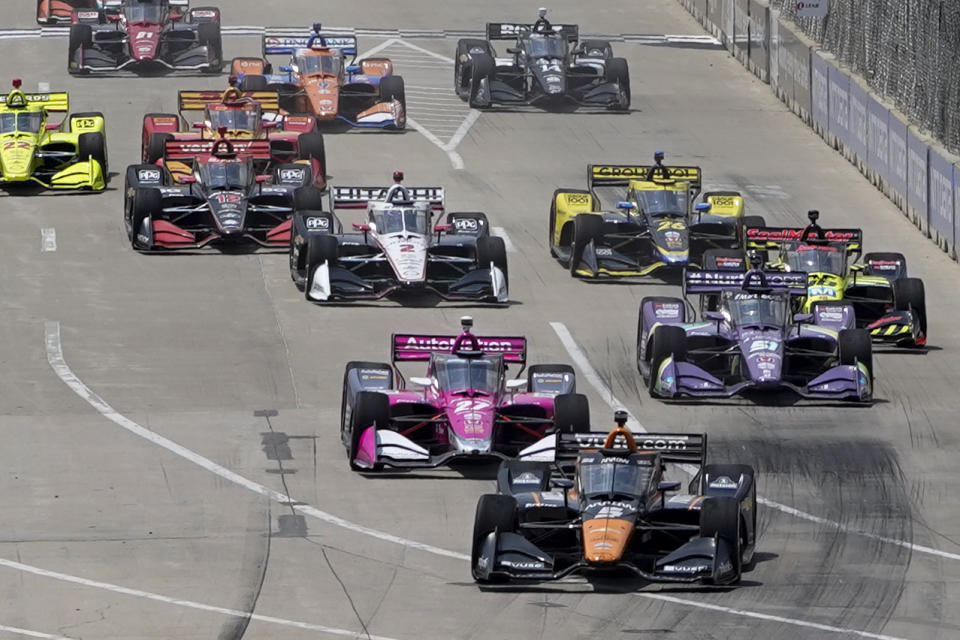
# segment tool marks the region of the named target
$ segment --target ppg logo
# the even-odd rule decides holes
[[[159,170],[147,169],[142,169],[138,171],[138,180],[141,182],[159,182],[161,178],[161,173]]]
[[[304,169],[284,169],[280,171],[281,182],[302,182],[304,178]]]
[[[306,227],[311,230],[324,230],[329,228],[329,220],[324,217],[307,217],[306,220]]]
[[[477,220],[473,218],[457,218],[454,222],[454,227],[460,231],[477,231],[479,227],[479,224]]]

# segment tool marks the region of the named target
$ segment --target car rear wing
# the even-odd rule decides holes
[[[16,91],[6,94],[0,94],[0,104],[7,104],[9,96],[14,96],[14,102],[10,105],[27,106],[24,104],[19,104],[18,96],[22,96],[24,100],[27,104],[40,104],[48,112],[52,112],[61,113],[69,111],[69,96],[67,92],[51,93],[30,93]]]
[[[210,104],[223,104],[225,93],[218,91],[199,91],[185,90],[178,93],[179,108],[180,112],[189,111],[202,111]],[[238,102],[246,100],[258,103],[263,111],[277,112],[280,108],[279,101],[279,94],[275,91],[254,91],[250,92],[239,92],[231,99]]]
[[[522,23],[487,23],[486,28],[486,36],[487,40],[512,40],[517,38],[523,34],[533,31],[533,25]],[[556,24],[551,25],[552,31],[563,34],[569,42],[576,42],[579,38],[579,26],[575,24]]]
[[[849,228],[820,229],[819,233],[813,232],[805,237],[806,228],[772,227],[748,227],[744,230],[747,248],[764,250],[771,249],[779,249],[783,242],[792,241],[817,240],[842,243],[846,245],[848,253],[853,253],[861,250],[863,233],[861,229]]]
[[[282,28],[266,28],[262,40],[263,56],[274,55],[292,55],[299,49],[309,48],[312,39],[315,46],[321,46],[318,36],[322,36],[325,48],[339,52],[345,56],[357,56],[358,42],[356,36],[339,33],[307,33],[303,35],[289,35],[291,30]]]
[[[391,340],[392,359],[394,363],[400,362],[423,361],[429,360],[432,353],[452,353],[458,336],[448,335],[404,334],[393,334]],[[525,337],[507,336],[475,336],[481,351],[486,354],[502,354],[505,362],[524,365],[526,361],[527,349]]]
[[[683,285],[684,297],[688,294],[708,294],[717,293],[727,290],[748,290],[754,287],[775,290],[785,290],[794,295],[807,295],[808,274],[804,272],[765,271],[761,273],[756,271],[742,272],[715,270],[688,270],[684,270]]]
[[[702,466],[706,461],[707,433],[689,434],[642,432],[632,432],[638,452],[660,452],[664,462],[695,464]],[[558,461],[574,458],[582,451],[586,451],[604,449],[609,432],[570,433],[558,434],[556,457]],[[618,433],[611,448],[627,450],[626,439]]]
[[[197,157],[212,154],[214,145],[219,140],[167,140],[165,144],[165,158],[173,160],[191,160]],[[229,140],[235,153],[242,157],[250,157],[260,160],[271,160],[270,140]]]
[[[597,186],[615,186],[628,187],[631,180],[646,180],[652,165],[628,165],[590,164],[588,168],[588,189],[592,191]],[[702,186],[702,172],[700,167],[694,166],[667,166],[669,178],[689,183],[691,190],[698,193]]]
[[[370,201],[384,201],[391,187],[381,186],[372,187],[367,186],[331,186],[330,191],[330,196],[331,209],[365,209]],[[433,210],[443,211],[445,195],[443,187],[405,187],[412,202],[428,202]]]

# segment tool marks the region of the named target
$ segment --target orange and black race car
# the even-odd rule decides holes
[[[477,506],[471,559],[473,576],[477,583],[556,580],[571,574],[618,573],[658,582],[701,582],[707,584],[731,584],[739,582],[744,566],[751,562],[756,542],[756,473],[748,465],[706,464],[706,434],[633,433],[626,428],[627,413],[615,413],[616,426],[610,433],[582,431],[588,413],[585,397],[581,396],[583,423],[559,423],[554,445],[530,452],[521,460],[503,461],[498,473],[498,494],[482,495]],[[667,480],[664,474],[689,469],[688,464],[697,470],[684,493],[680,482]]]
[[[37,22],[41,24],[72,23],[73,11],[84,10],[90,10],[95,12],[103,8],[104,4],[103,0],[37,0]]]

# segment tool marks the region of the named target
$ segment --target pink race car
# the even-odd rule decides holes
[[[522,337],[477,337],[471,333],[472,318],[464,317],[460,336],[394,334],[392,338],[392,364],[353,361],[346,364],[341,411],[341,435],[353,471],[370,471],[384,468],[434,468],[455,459],[489,459],[554,460],[557,433],[589,432],[589,409],[586,397],[575,392],[575,373],[568,364],[531,365],[526,378],[506,379],[507,365],[517,364],[523,372],[526,359],[526,340]],[[409,383],[418,389],[408,390],[397,362],[428,361],[427,377],[411,377]]]

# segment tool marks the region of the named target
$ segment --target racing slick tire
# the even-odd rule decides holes
[[[389,101],[395,99],[401,103],[405,107],[405,87],[404,80],[401,76],[393,75],[382,77],[380,83],[380,96],[382,101]]]
[[[331,267],[336,266],[338,261],[339,249],[339,243],[336,237],[331,235],[318,235],[308,238],[307,242],[306,259],[305,265],[307,270],[308,278],[313,267],[318,266],[324,263],[328,263]]]
[[[636,346],[637,364],[638,371],[643,372],[640,366],[642,349],[641,348],[644,337],[644,309],[648,303],[678,304],[681,311],[680,322],[686,322],[686,308],[683,299],[665,296],[646,296],[641,299],[637,321]],[[652,339],[652,335],[648,335],[646,339],[648,343]]]
[[[152,214],[162,208],[162,197],[158,190],[151,188],[136,188],[134,193],[130,223],[128,230],[128,238],[134,250],[142,252],[152,250],[152,246],[142,243],[138,238],[138,232],[144,221],[152,218]]]
[[[488,219],[484,213],[480,212],[452,212],[447,215],[446,224],[453,226],[457,233],[479,237],[477,238],[490,236],[490,228]]]
[[[622,58],[611,58],[606,61],[605,68],[605,80],[610,83],[615,83],[619,86],[620,93],[618,102],[611,104],[609,109],[623,111],[628,111],[631,104],[631,94],[629,73],[627,61]]]
[[[243,92],[247,92],[266,91],[268,86],[267,78],[263,75],[252,75],[244,75],[240,82],[239,89]]]
[[[361,391],[357,393],[354,407],[351,413],[350,438],[348,453],[350,469],[354,471],[365,471],[369,470],[357,466],[353,462],[358,451],[363,429],[373,423],[376,429],[386,429],[389,421],[389,399],[385,394],[371,391]],[[374,469],[380,468],[377,465]]]
[[[746,260],[743,252],[736,249],[709,249],[703,252],[701,261],[701,265],[704,270],[714,270],[742,272],[746,270]]]
[[[907,268],[907,261],[905,257],[902,253],[894,252],[872,252],[864,255],[860,261],[864,266],[863,275],[882,277],[889,277],[881,270],[871,267],[871,262],[876,261],[880,261],[889,263],[894,262],[900,265],[897,275],[893,279],[899,279],[907,277],[908,273]]]
[[[460,39],[457,44],[454,73],[454,84],[456,95],[466,102],[470,96],[471,80],[471,65],[463,64],[474,55],[481,53],[493,58],[493,53],[488,42],[481,39]]]
[[[586,245],[601,235],[603,223],[602,215],[581,213],[575,216],[573,222],[574,227],[569,266],[570,272],[573,277],[579,277],[577,271]]]
[[[68,70],[70,74],[85,74],[87,70],[73,67],[77,52],[82,48],[90,48],[92,45],[92,26],[88,24],[72,24],[70,28],[68,50]]]
[[[107,160],[105,136],[100,132],[89,132],[78,135],[77,156],[80,161],[95,160],[100,164],[105,182],[107,178]]]
[[[219,74],[223,65],[223,53],[221,28],[219,22],[205,22],[197,24],[197,35],[199,44],[203,46],[207,46],[211,53],[211,58],[209,66],[202,68],[203,73]]]
[[[750,529],[753,533],[753,538],[755,543],[757,528],[757,511],[756,504],[757,482],[757,474],[753,466],[740,464],[708,464],[703,467],[701,474],[701,487],[700,494],[708,498],[725,497],[720,495],[712,495],[729,489],[712,490],[706,483],[706,477],[716,478],[724,475],[734,481],[739,475],[748,475],[753,479],[748,495],[753,507],[750,511],[751,525]],[[750,542],[747,535],[746,523],[741,519],[741,536],[742,544],[746,546]]]
[[[470,82],[468,98],[468,103],[470,107],[480,109],[492,106],[492,100],[478,100],[477,92],[481,81],[486,80],[488,89],[491,82],[495,76],[496,66],[493,56],[486,54],[479,54],[474,57],[470,67]]]
[[[582,57],[607,60],[613,58],[613,50],[609,41],[592,39],[585,39],[580,42],[577,48],[580,52],[578,55]]]
[[[502,271],[506,282],[509,284],[509,278],[506,249],[504,241],[502,238],[494,236],[486,236],[477,239],[476,248],[477,263],[479,268],[483,268],[491,263]]]
[[[925,288],[922,279],[911,277],[906,277],[894,281],[892,285],[895,309],[901,311],[912,310],[917,316],[921,332],[925,338],[927,334],[927,318],[925,300]]]
[[[751,215],[749,216],[743,216],[740,222],[740,236],[741,247],[746,248],[747,244],[746,229],[751,228],[760,228],[768,226],[763,216],[755,215]],[[763,251],[764,255],[766,255],[766,251]]]
[[[743,529],[740,516],[740,502],[734,497],[708,497],[702,502],[700,514],[700,536],[708,538],[718,537],[724,540],[732,547],[732,560],[735,576],[729,583],[735,584],[740,582],[742,570]]]
[[[323,135],[319,132],[310,132],[299,134],[298,139],[297,158],[303,160],[316,160],[319,164],[319,171],[316,178],[325,178],[327,165],[326,167],[325,145]]]
[[[564,434],[583,433],[590,433],[590,425],[589,402],[585,395],[577,393],[558,394],[554,399],[554,421],[556,433]]]
[[[300,163],[283,163],[274,167],[272,173],[272,180],[274,185],[285,185],[292,186],[299,190],[314,188],[313,181],[312,168],[306,164]]]
[[[650,338],[649,357],[650,370],[647,382],[650,395],[656,398],[655,387],[660,367],[665,359],[672,355],[675,361],[685,361],[687,356],[686,335],[685,331],[682,327],[669,325],[662,325],[655,328]]]
[[[304,188],[298,189],[294,193],[294,207],[296,211],[313,210],[323,210],[323,191],[311,185]]]
[[[174,140],[174,136],[169,133],[151,133],[148,139],[146,159],[144,158],[144,164],[152,164],[159,160],[165,156],[165,147],[167,142]]]
[[[838,335],[838,344],[839,360],[841,365],[854,365],[858,362],[866,366],[869,372],[871,384],[873,380],[872,340],[868,332],[863,329],[842,329]]]
[[[493,494],[483,494],[478,501],[475,516],[471,556],[471,573],[476,582],[488,582],[477,574],[477,562],[479,558],[483,543],[488,535],[493,531],[504,532],[511,532],[516,531],[518,524],[518,505],[516,499],[512,496]]]
[[[392,386],[392,369],[389,364],[364,361],[349,361],[345,367],[342,388],[341,415],[341,438],[345,445],[347,444],[346,438],[348,426],[346,422],[347,408],[347,387],[348,377],[351,371],[357,369],[384,369],[391,372],[390,379],[390,386]]]
[[[554,191],[551,202],[549,223],[548,224],[548,246],[552,257],[560,259],[557,250],[557,245],[554,244],[554,238],[556,230],[556,205],[557,199],[560,194],[580,194],[588,198],[592,201],[592,195],[590,191],[579,189],[571,189],[561,188]],[[559,246],[563,246],[564,242],[563,232],[561,232],[561,237],[559,241]],[[569,238],[565,239],[569,242]]]

